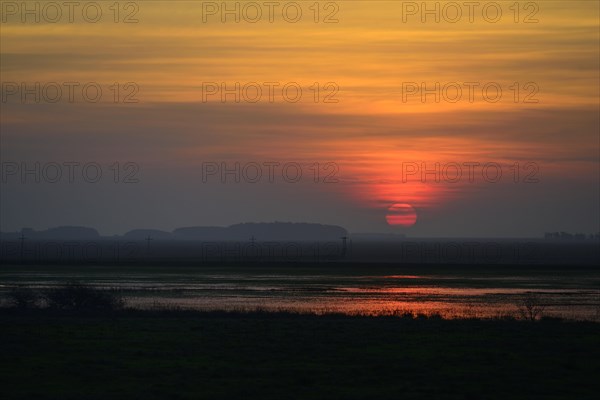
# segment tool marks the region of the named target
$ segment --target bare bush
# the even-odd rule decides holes
[[[533,321],[541,318],[544,311],[545,307],[539,295],[535,293],[526,293],[517,304],[519,315],[524,319]]]
[[[48,290],[44,293],[47,303],[50,308],[69,311],[112,311],[122,308],[124,303],[121,297],[112,292],[83,285],[74,281],[63,287]]]
[[[17,287],[12,289],[7,293],[8,301],[12,306],[21,309],[29,309],[34,308],[37,306],[41,296],[38,292],[31,288],[21,287]]]

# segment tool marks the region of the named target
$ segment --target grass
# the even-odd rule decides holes
[[[138,399],[418,399],[594,399],[600,389],[600,324],[586,322],[494,320],[444,320],[437,318],[357,317],[334,315],[317,316],[285,313],[165,312],[124,311],[108,314],[97,313],[84,315],[45,310],[0,310],[0,386],[3,399],[23,398],[48,399]]]

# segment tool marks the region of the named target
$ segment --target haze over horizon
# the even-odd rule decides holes
[[[136,1],[137,9],[123,8],[117,17],[107,7],[100,22],[90,24],[77,13],[74,22],[23,21],[9,9],[3,9],[0,60],[2,72],[0,230],[41,229],[64,225],[93,226],[104,235],[119,234],[135,228],[172,229],[183,226],[226,226],[242,222],[293,221],[340,225],[352,232],[402,233],[412,237],[541,237],[547,231],[594,233],[600,231],[600,151],[598,2],[586,1],[543,1],[533,11],[521,2],[519,14],[501,1],[503,15],[493,23],[477,9],[470,22],[465,9],[459,21],[423,16],[402,2],[378,1],[319,2],[319,14],[301,1],[303,16],[291,24],[290,15],[275,14],[271,22],[266,11],[255,22],[251,14],[242,14],[238,21],[203,2]],[[98,85],[103,92],[97,102],[89,101]],[[73,102],[69,97],[69,82],[75,82]],[[58,86],[63,95],[54,102]]]
[[[223,226],[212,225],[208,226],[184,226],[171,229],[157,229],[153,227],[136,227],[120,232],[102,232],[92,226],[61,225],[40,229],[25,227],[12,231],[0,231],[4,239],[16,239],[22,235],[27,239],[63,239],[66,231],[68,239],[77,239],[79,234],[81,240],[100,238],[118,237],[145,240],[149,237],[153,240],[173,239],[182,238],[178,233],[187,229],[205,229],[207,233],[203,239],[210,239],[209,230],[226,230],[231,227],[244,226],[290,226],[290,232],[296,231],[302,235],[302,226],[330,228],[340,228],[345,231],[327,237],[326,240],[339,239],[346,235],[350,239],[365,238],[369,239],[391,237],[414,239],[469,239],[474,238],[469,236],[412,236],[397,230],[388,232],[349,231],[343,226],[306,222],[276,221],[270,222],[246,222]],[[558,230],[544,232],[535,236],[480,236],[475,238],[484,239],[514,239],[535,240],[548,239],[547,235],[565,236],[562,238],[589,240],[587,239],[599,240],[600,232],[567,232]],[[272,237],[278,230],[274,229],[267,236],[259,235],[255,237],[254,231],[249,230],[247,234],[236,234],[231,237],[224,236],[220,234],[211,238],[214,240],[237,240],[246,241],[283,240],[282,238]],[[309,234],[301,240],[322,240]],[[33,238],[28,236],[33,234]]]

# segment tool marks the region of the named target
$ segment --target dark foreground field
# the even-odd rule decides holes
[[[19,313],[4,309],[0,314],[0,391],[3,399],[21,398],[34,399],[167,399],[413,399],[594,399],[600,389],[600,324],[551,320],[532,322],[508,320],[448,320],[416,318],[325,316],[261,313],[248,314],[163,312],[124,312],[111,316],[75,316],[36,310]]]

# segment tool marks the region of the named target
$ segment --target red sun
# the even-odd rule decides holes
[[[388,213],[386,216],[386,220],[389,225],[394,226],[411,227],[416,223],[417,219],[417,214],[415,210],[411,205],[399,203],[393,205],[388,209]]]

